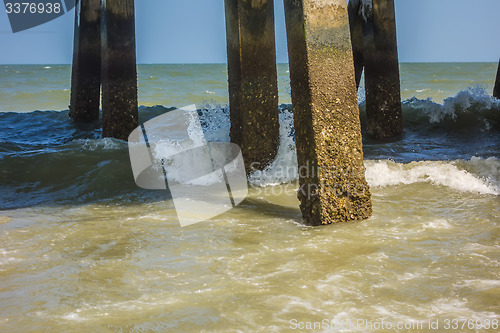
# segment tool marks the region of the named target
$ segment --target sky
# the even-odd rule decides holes
[[[500,56],[500,0],[395,0],[399,54],[400,62],[497,62]],[[137,59],[138,63],[226,63],[226,53],[224,9],[224,0],[135,0],[136,12]],[[4,7],[0,3],[0,64],[69,64],[72,58],[74,10],[43,25],[22,32],[12,33]],[[275,18],[276,28],[277,62],[282,63],[288,62],[287,53],[283,0],[275,0]]]

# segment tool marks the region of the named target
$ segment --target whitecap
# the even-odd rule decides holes
[[[415,109],[423,116],[429,119],[429,123],[440,123],[447,119],[457,120],[460,115],[470,114],[469,115],[475,114],[479,118],[483,118],[485,113],[492,109],[496,109],[500,107],[500,101],[490,96],[484,87],[480,86],[473,86],[461,91],[455,96],[446,98],[442,104],[436,103],[430,98],[423,100],[418,99],[414,97],[403,102],[403,104],[410,105]],[[424,89],[416,91],[420,93],[429,89]]]
[[[438,186],[445,186],[458,191],[485,194],[500,195],[500,160],[495,158],[482,159],[474,156],[470,161],[428,161],[414,162],[406,164],[383,160],[374,161],[370,160],[365,161],[366,171],[366,180],[371,187],[381,187],[412,184],[417,183],[428,183]],[[272,186],[292,182],[298,179],[298,172],[296,148],[292,133],[293,129],[293,114],[285,109],[280,112],[280,144],[276,158],[268,167],[261,171],[256,171],[249,176],[249,183],[255,186]]]
[[[454,162],[444,162],[434,161],[414,162],[406,164],[383,160],[377,161],[366,161],[366,179],[370,186],[375,187],[381,187],[419,183],[430,183],[434,185],[445,186],[463,192],[470,192],[484,194],[500,195],[500,189],[496,186],[486,180],[456,166]]]

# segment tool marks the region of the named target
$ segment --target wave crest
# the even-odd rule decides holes
[[[483,131],[489,131],[493,129],[500,129],[500,100],[490,96],[483,87],[477,86],[468,88],[459,92],[456,96],[447,98],[444,100],[443,104],[436,103],[430,98],[423,100],[414,97],[403,102],[404,119],[407,126],[424,125],[437,125],[439,124],[452,130],[456,130],[473,128],[477,128]]]
[[[450,162],[436,161],[429,161],[413,162],[406,164],[386,160],[372,161],[366,161],[366,179],[370,186],[375,187],[382,187],[400,185],[406,185],[418,183],[428,183],[438,186],[444,186],[462,192],[469,192],[483,194],[500,195],[499,176],[498,171],[491,173],[486,172],[489,170],[498,170],[500,167],[500,160],[493,158],[484,159],[478,158],[474,158],[468,161],[454,161]],[[476,172],[481,169],[484,172]]]

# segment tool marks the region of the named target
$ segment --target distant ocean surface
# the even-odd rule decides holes
[[[288,65],[278,64],[281,142],[277,158],[263,174],[250,175],[250,195],[240,206],[209,221],[180,229],[171,198],[165,192],[140,190],[133,181],[126,142],[102,137],[98,124],[74,125],[68,118],[71,68],[67,65],[0,65],[0,332],[41,331],[243,331],[276,332],[292,330],[297,323],[322,323],[315,331],[368,332],[367,326],[347,326],[352,322],[404,324],[413,325],[414,330],[429,331],[429,321],[438,321],[442,332],[452,320],[473,320],[477,331],[495,332],[500,314],[500,101],[491,97],[497,63],[444,63],[440,64],[401,64],[401,85],[405,132],[402,140],[381,143],[364,136],[366,176],[373,195],[374,216],[366,221],[319,227],[303,227],[295,193],[297,177],[294,172],[282,173],[297,168]],[[197,104],[206,136],[213,141],[229,141],[229,119],[226,65],[138,65],[140,122],[182,106]],[[362,86],[358,95],[362,125],[365,120],[364,92]]]
[[[228,103],[227,76],[227,66],[223,64],[182,64],[180,65],[138,65],[139,105],[147,106],[162,105],[167,107],[174,106],[179,107],[192,104],[218,103],[223,105]],[[68,109],[70,91],[71,65],[0,65],[0,111],[31,112],[36,110],[47,111],[60,111]],[[444,99],[451,97],[470,87],[482,87],[490,94],[493,87],[497,67],[497,63],[402,63],[401,68],[401,83],[402,99],[406,100],[415,97],[419,99],[433,98],[433,102],[442,103]],[[278,64],[279,103],[291,104],[288,68],[288,64]]]

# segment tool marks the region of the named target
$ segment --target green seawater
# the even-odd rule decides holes
[[[149,106],[158,105],[181,107],[192,104],[202,105],[208,103],[227,104],[228,99],[227,80],[227,66],[223,64],[201,64],[153,65],[138,65],[139,105]],[[0,65],[0,111],[29,112],[36,110],[54,110],[58,111],[68,109],[70,91],[71,65]],[[493,63],[402,63],[401,68],[401,91],[403,101],[412,97],[423,99],[430,97],[441,104],[444,99],[455,95],[462,90],[475,85],[482,86],[490,92],[493,88],[497,64]],[[279,101],[286,104],[291,103],[288,68],[288,64],[278,64]]]
[[[296,176],[281,170],[297,167],[290,111],[281,110],[281,147],[276,160],[264,177],[252,176],[249,197],[237,207],[208,221],[181,228],[171,198],[163,192],[137,189],[131,172],[126,142],[101,138],[98,128],[76,128],[67,118],[71,71],[68,65],[0,66],[0,112],[0,127],[0,332],[296,332],[301,327],[310,332],[497,332],[500,310],[500,101],[490,98],[497,64],[449,64],[400,64],[406,135],[401,141],[380,144],[364,138],[366,177],[373,195],[373,216],[369,220],[318,227],[304,227],[296,197]],[[138,65],[140,113],[144,115],[159,115],[167,110],[153,105],[169,107],[193,104],[205,109],[209,131],[222,142],[228,138],[226,65]],[[287,65],[278,65],[281,104],[291,104]],[[359,95],[363,111],[363,91]]]

